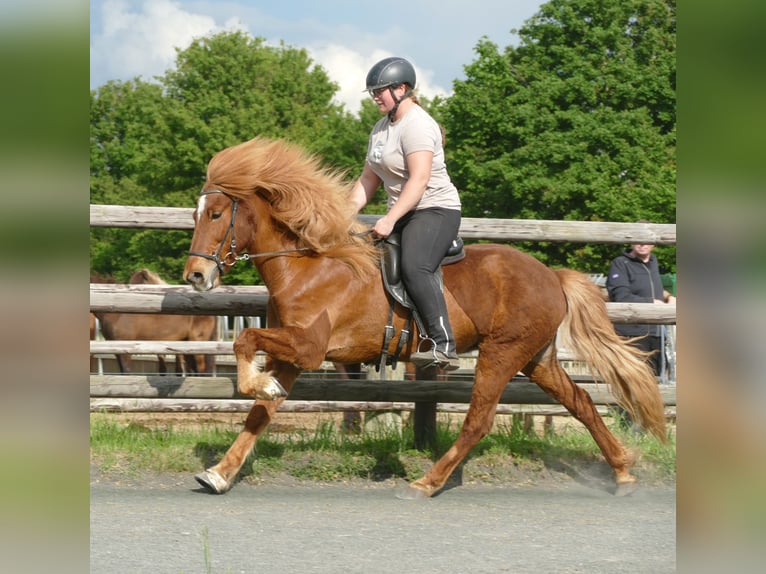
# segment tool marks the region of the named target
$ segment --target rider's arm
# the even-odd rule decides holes
[[[372,170],[369,165],[365,164],[363,171],[353,188],[351,192],[351,200],[357,211],[361,210],[369,201],[374,195],[381,183],[380,179]]]

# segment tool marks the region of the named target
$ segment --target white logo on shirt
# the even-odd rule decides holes
[[[376,162],[380,162],[382,158],[383,152],[384,142],[378,141],[375,145],[371,153],[372,160]]]

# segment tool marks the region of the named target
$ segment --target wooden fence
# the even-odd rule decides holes
[[[435,411],[438,403],[440,410],[462,411],[470,398],[472,374],[458,371],[455,375],[436,381],[386,380],[347,380],[307,373],[299,378],[282,410],[374,410],[389,408]],[[235,377],[193,377],[121,375],[117,376],[91,375],[91,410],[152,411],[240,411],[249,409],[253,401],[237,395]],[[181,285],[134,285],[90,284],[90,310],[96,312],[193,314],[252,316],[265,314],[268,293],[265,287],[221,286],[210,292],[200,293]],[[613,223],[463,218],[459,234],[466,239],[482,239],[500,242],[527,241],[580,242],[619,244],[643,243],[676,244],[676,226],[672,224]],[[173,229],[193,229],[192,208],[179,208],[90,205],[90,224],[94,227]],[[90,353],[195,354],[229,355],[233,353],[232,342],[90,341]],[[676,305],[607,303],[608,316],[616,323],[676,324]],[[558,413],[563,411],[534,384],[522,379],[510,380],[497,412],[515,412],[502,406],[530,405],[543,406],[540,414]],[[605,385],[592,382],[592,376],[577,381],[600,406],[615,402]],[[675,386],[663,385],[661,391],[666,405],[675,406]],[[370,226],[379,216],[359,216]]]

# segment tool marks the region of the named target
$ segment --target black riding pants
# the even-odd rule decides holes
[[[438,350],[447,353],[455,353],[455,342],[449,320],[441,282],[436,273],[452,242],[457,236],[461,220],[461,211],[439,208],[429,208],[409,212],[398,221],[393,230],[401,232],[401,264],[402,280],[422,319],[428,335],[434,341]]]

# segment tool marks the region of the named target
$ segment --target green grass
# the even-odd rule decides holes
[[[388,430],[350,434],[339,431],[333,422],[321,422],[312,430],[287,433],[265,433],[259,438],[252,456],[246,461],[241,473],[243,479],[256,482],[287,475],[299,480],[329,482],[359,479],[378,481],[393,479],[416,480],[457,438],[459,426],[438,423],[434,448],[423,451],[415,449],[412,429],[406,424],[401,431]],[[237,436],[240,428],[221,425],[195,429],[167,427],[151,428],[142,425],[118,423],[108,414],[98,414],[91,417],[90,445],[92,462],[105,474],[137,475],[143,472],[171,472],[194,473],[219,461]],[[600,463],[608,471],[599,450],[590,435],[582,429],[566,430],[542,436],[525,432],[520,424],[501,426],[484,438],[469,454],[461,469],[462,481],[467,482],[511,482],[538,478]],[[676,448],[674,436],[667,445],[649,436],[615,432],[625,445],[642,453],[635,472],[644,482],[666,482],[675,480]]]

